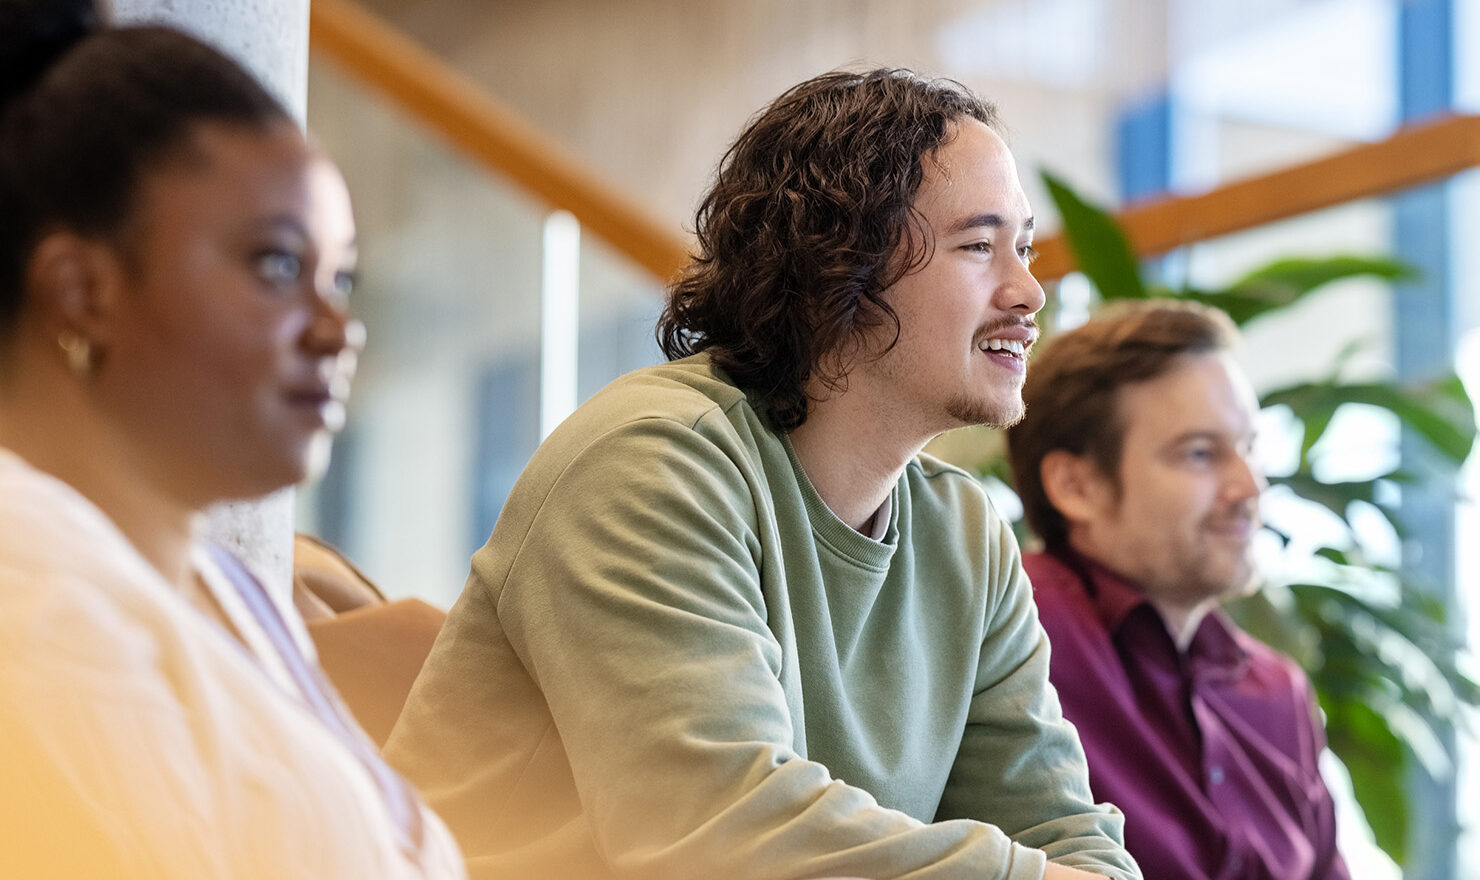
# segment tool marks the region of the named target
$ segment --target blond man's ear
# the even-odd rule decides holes
[[[1044,493],[1050,503],[1066,521],[1069,529],[1101,518],[1113,511],[1117,495],[1110,478],[1102,473],[1091,459],[1062,450],[1052,450],[1040,462],[1040,477]]]

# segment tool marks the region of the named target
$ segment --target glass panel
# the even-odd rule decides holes
[[[391,596],[416,595],[447,606],[462,587],[471,553],[485,540],[509,486],[535,448],[538,437],[538,359],[541,238],[546,208],[471,164],[322,61],[311,66],[308,127],[343,168],[355,200],[361,255],[361,279],[353,301],[370,337],[356,384],[347,430],[337,446],[331,471],[318,491],[303,492],[299,526],[334,542]]]
[[[339,547],[392,597],[414,595],[447,607],[463,586],[471,554],[486,541],[505,499],[540,440],[542,240],[550,208],[469,162],[326,63],[314,62],[310,76],[309,128],[345,171],[355,201],[362,261],[354,308],[370,332],[345,430],[324,481],[300,494],[299,529],[319,534]],[[579,303],[576,311],[578,404],[623,372],[661,360],[652,332],[661,304],[661,283],[582,229],[579,262]]]
[[[629,261],[595,236],[583,233],[580,271],[581,287],[578,399],[583,402],[617,377],[634,369],[665,361],[656,343],[655,325],[663,304],[663,285],[656,277]]]
[[[1397,121],[1395,8],[1391,0],[1349,0],[1290,4],[1284,0],[1263,0],[1262,6],[1284,6],[1279,15],[1259,15],[1255,10],[1261,3],[1226,4],[1204,0],[1182,0],[1172,5],[1170,41],[1174,63],[1168,85],[1178,110],[1174,139],[1173,182],[1178,189],[1202,189],[1324,155],[1353,141],[1380,139],[1389,133]]]

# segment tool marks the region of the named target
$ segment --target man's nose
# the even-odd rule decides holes
[[[997,289],[995,306],[1002,311],[1013,311],[1025,316],[1034,315],[1042,309],[1046,302],[1046,296],[1042,286],[1023,260],[1014,260],[1014,268],[1010,270],[1011,273]]]
[[[1262,466],[1250,454],[1240,454],[1233,457],[1227,482],[1227,494],[1236,500],[1245,500],[1258,497],[1268,486],[1268,481]]]

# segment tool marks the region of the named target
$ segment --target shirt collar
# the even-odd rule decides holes
[[[1214,609],[1204,617],[1188,647],[1188,653],[1201,667],[1222,671],[1233,677],[1242,674],[1249,660],[1247,651],[1239,642],[1234,625],[1221,607]]]
[[[892,515],[892,508],[893,490],[885,498],[883,502],[871,518],[871,530],[866,536],[875,541],[882,542],[886,538]]]
[[[1101,624],[1115,638],[1133,617],[1151,616],[1163,632],[1166,626],[1158,611],[1134,583],[1095,561],[1069,548],[1065,548],[1057,554],[1071,569],[1078,572]],[[1186,651],[1186,658],[1200,667],[1237,673],[1247,661],[1247,652],[1239,643],[1233,625],[1222,608],[1215,608],[1203,618]]]

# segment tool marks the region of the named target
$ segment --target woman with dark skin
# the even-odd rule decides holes
[[[108,28],[90,2],[0,0],[0,792],[0,877],[378,878],[462,877],[460,858],[444,827],[382,762],[321,677],[300,620],[235,558],[197,538],[201,509],[219,501],[257,497],[301,480],[324,461],[329,437],[339,428],[363,330],[346,312],[356,250],[349,198],[337,169],[307,143],[282,107],[232,61],[192,38],[165,28]]]

